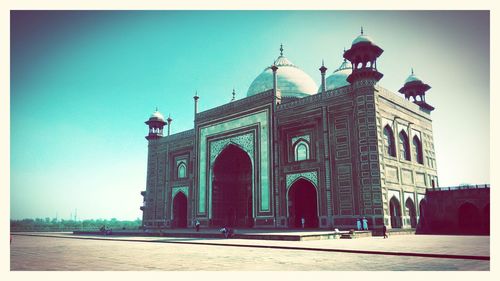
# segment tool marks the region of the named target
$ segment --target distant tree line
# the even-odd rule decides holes
[[[109,220],[105,219],[74,220],[66,220],[46,217],[45,219],[40,218],[32,219],[10,220],[10,225],[11,231],[63,231],[86,230],[99,230],[103,225],[108,229],[119,230],[123,229],[128,230],[136,230],[141,228],[142,222],[139,218],[130,222],[126,220],[122,221],[113,218]]]

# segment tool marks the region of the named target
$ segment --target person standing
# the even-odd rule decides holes
[[[363,217],[362,222],[363,226],[363,230],[368,230],[368,221],[366,217]]]
[[[362,230],[361,222],[362,221],[358,218],[356,222],[358,232],[360,230]]]
[[[303,230],[305,227],[305,219],[303,216],[301,219],[301,224]]]
[[[195,226],[196,232],[199,232],[200,227],[200,223],[199,220],[195,220]]]
[[[387,233],[387,228],[385,224],[383,226],[383,234],[384,238],[383,236],[384,239],[388,238]]]

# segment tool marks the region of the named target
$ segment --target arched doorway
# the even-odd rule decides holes
[[[181,192],[178,192],[175,196],[173,202],[173,227],[178,228],[186,228],[187,226],[187,198],[185,194]]]
[[[401,228],[402,224],[401,217],[401,206],[398,199],[397,198],[393,196],[390,201],[389,208],[390,208],[391,224],[391,228]]]
[[[480,231],[480,222],[479,211],[477,207],[470,203],[464,203],[459,207],[458,212],[458,220],[459,232],[464,233],[476,233]]]
[[[247,153],[235,145],[230,144],[222,151],[216,159],[213,168],[212,195],[212,226],[218,226],[247,227],[253,227],[252,170],[252,163]]]
[[[416,209],[412,199],[410,198],[408,198],[405,203],[405,204],[407,215],[410,219],[410,222],[411,228],[416,228],[417,224],[416,211]]]
[[[288,189],[288,212],[290,224],[290,227],[302,227],[301,219],[304,218],[304,228],[318,228],[317,198],[317,194],[315,186],[311,182],[304,179],[299,179]]]

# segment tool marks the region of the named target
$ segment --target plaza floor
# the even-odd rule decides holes
[[[490,242],[488,236],[446,236],[424,235],[396,235],[386,239],[375,237],[352,239],[339,239],[304,241],[281,241],[202,238],[131,237],[88,235],[75,235],[68,233],[14,233],[10,253],[10,268],[14,271],[48,270],[53,271],[100,271],[104,270],[119,271],[137,270],[176,271],[310,271],[334,270],[339,271],[397,271],[401,270],[424,271],[447,271],[463,270],[486,271],[490,269]]]

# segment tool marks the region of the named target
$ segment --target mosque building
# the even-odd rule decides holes
[[[438,185],[431,114],[434,108],[424,100],[429,87],[412,72],[397,94],[377,85],[383,74],[377,70],[377,60],[383,51],[373,40],[362,32],[344,53],[342,64],[329,75],[324,65],[320,66],[321,82],[319,88],[311,77],[283,55],[283,46],[273,65],[266,68],[251,84],[245,98],[233,100],[226,104],[198,113],[198,96],[194,95],[194,129],[170,135],[171,118],[166,118],[156,110],[146,122],[149,128],[146,190],[141,192],[143,199],[143,228],[151,229],[192,227],[196,219],[204,227],[231,226],[241,228],[291,228],[300,227],[313,228],[346,229],[355,228],[357,219],[366,217],[370,229],[381,229],[384,224],[389,228],[415,228],[419,220],[420,204],[427,189]],[[166,124],[167,134],[163,132]]]

